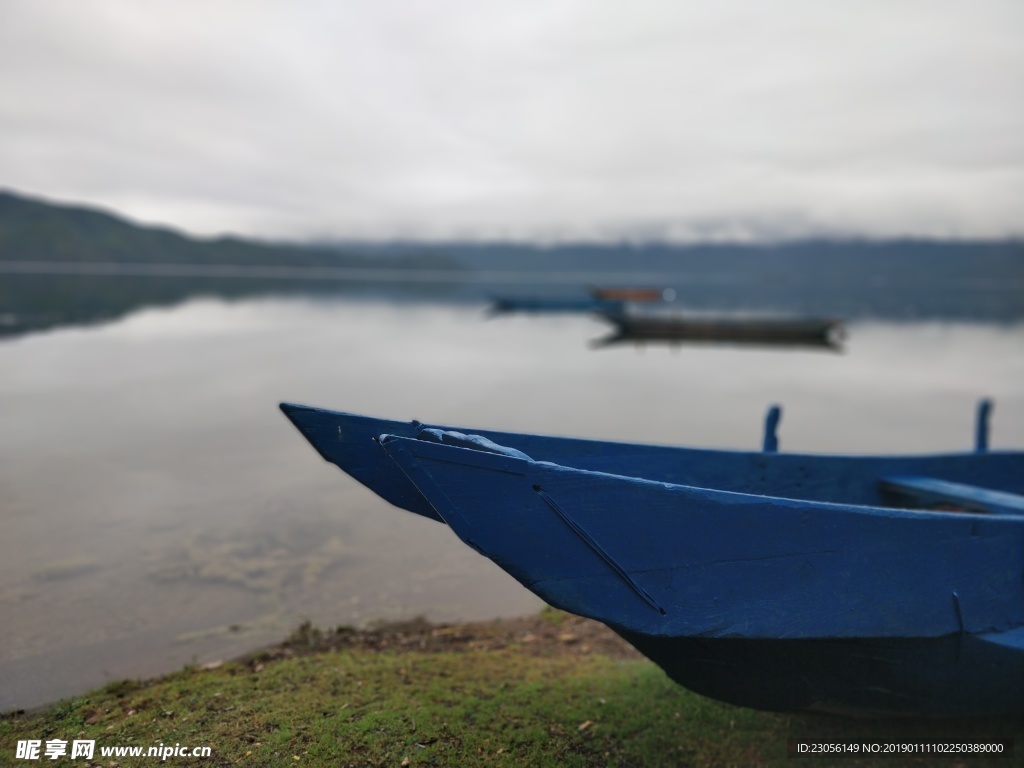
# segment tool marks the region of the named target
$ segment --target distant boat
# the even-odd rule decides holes
[[[975,452],[920,456],[817,456],[777,453],[778,409],[769,412],[763,452],[677,448],[429,426],[282,404],[284,412],[321,455],[398,507],[447,523],[457,535],[553,606],[606,623],[687,688],[737,705],[776,710],[819,710],[860,714],[967,715],[1024,711],[1024,452],[987,451],[987,406],[980,409]]]
[[[691,315],[629,313],[622,311],[601,312],[602,317],[616,327],[613,334],[597,341],[593,346],[606,346],[619,343],[634,343],[723,342],[758,345],[800,345],[839,348],[845,336],[844,322],[837,318],[812,318],[769,316]]]
[[[604,301],[637,302],[660,302],[674,298],[676,292],[672,289],[648,287],[592,287],[588,290],[593,298]]]
[[[488,312],[493,315],[516,313],[620,313],[625,305],[620,301],[602,300],[587,296],[581,297],[549,297],[529,296],[525,297],[506,296],[494,298]]]

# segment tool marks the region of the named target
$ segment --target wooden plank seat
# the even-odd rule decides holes
[[[936,508],[987,514],[1001,514],[1024,515],[1024,496],[1018,494],[922,476],[887,477],[880,481],[880,489],[885,493],[897,496],[904,500],[908,500],[918,507]]]

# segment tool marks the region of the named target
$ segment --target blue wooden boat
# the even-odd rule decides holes
[[[624,302],[617,300],[607,300],[589,296],[579,297],[506,296],[494,298],[487,312],[491,315],[496,315],[517,313],[542,314],[589,313],[621,313],[624,308]]]
[[[816,456],[778,453],[775,432],[779,411],[771,411],[762,452],[711,451],[441,427],[390,421],[286,404],[281,409],[324,457],[398,507],[445,522],[463,540],[555,607],[605,622],[683,685],[705,695],[744,706],[778,710],[812,709],[863,714],[960,715],[1024,711],[1024,452],[987,451],[987,408],[982,409],[974,452],[923,456]]]
[[[606,315],[619,316],[625,313],[627,305],[635,303],[663,303],[675,297],[674,289],[634,287],[588,287],[586,296],[501,296],[493,298],[489,313],[493,315],[513,313],[598,313]]]

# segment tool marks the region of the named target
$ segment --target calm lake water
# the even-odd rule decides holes
[[[281,638],[304,618],[324,626],[424,615],[440,621],[529,613],[540,605],[534,597],[438,524],[391,508],[317,456],[275,408],[283,400],[390,417],[465,426],[709,447],[757,448],[764,412],[771,403],[783,403],[782,450],[821,452],[944,452],[971,448],[975,402],[982,396],[994,397],[993,448],[1024,448],[1024,323],[1001,325],[952,323],[852,323],[845,352],[700,346],[590,349],[607,328],[585,316],[485,318],[484,307],[292,298],[190,301],[174,308],[143,310],[106,325],[58,330],[0,341],[0,709],[38,705],[114,679],[157,674],[186,664],[229,657]]]

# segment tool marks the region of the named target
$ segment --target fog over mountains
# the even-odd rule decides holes
[[[1010,321],[1024,317],[1024,242],[1017,240],[970,241],[910,240],[807,240],[753,244],[579,243],[567,244],[424,242],[364,243],[283,243],[232,237],[201,239],[166,228],[137,225],[115,214],[75,205],[58,204],[0,191],[0,313],[6,334],[63,323],[114,317],[139,306],[173,303],[195,295],[240,296],[295,293],[441,301],[481,301],[500,296],[582,296],[590,284],[654,285],[674,288],[679,311],[761,312],[897,319],[947,318]]]

